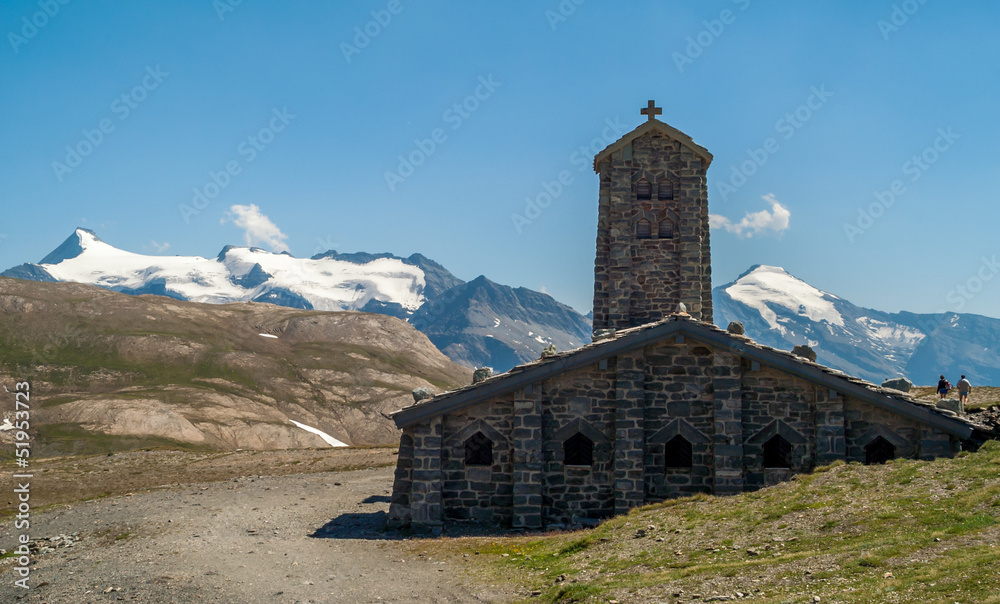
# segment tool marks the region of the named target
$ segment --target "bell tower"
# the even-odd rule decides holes
[[[706,172],[714,157],[685,134],[655,118],[663,111],[650,101],[641,112],[648,120],[594,157],[594,168],[600,179],[598,226],[595,263],[594,330],[610,328],[622,329],[657,321],[677,311],[682,302],[692,318],[712,323],[711,268]]]

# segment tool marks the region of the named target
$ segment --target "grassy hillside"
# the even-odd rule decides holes
[[[781,603],[816,602],[972,602],[984,604],[1000,602],[1000,442],[989,441],[977,452],[932,462],[897,460],[880,467],[838,463],[772,488],[728,498],[696,496],[638,509],[592,530],[529,537],[471,538],[437,542],[452,554],[464,555],[475,570],[496,581],[517,581],[537,593],[526,602],[699,602],[740,600]],[[422,541],[414,546],[428,552],[434,545]]]
[[[425,336],[397,318],[363,313],[304,311],[263,304],[203,305],[154,296],[130,296],[80,284],[31,282],[0,277],[0,381],[13,391],[13,380],[32,382],[33,422],[38,441],[33,455],[95,453],[154,446],[201,450],[321,447],[323,441],[290,423],[290,419],[317,428],[349,444],[393,443],[396,431],[384,414],[412,402],[411,389],[425,385],[440,390],[469,382],[471,371],[448,361]]]

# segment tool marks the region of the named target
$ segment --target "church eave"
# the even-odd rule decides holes
[[[560,374],[593,364],[622,353],[646,346],[678,330],[677,323],[664,322],[651,329],[646,329],[634,338],[617,338],[613,340],[601,341],[564,353],[553,359],[539,361],[516,367],[504,374],[500,374],[477,385],[445,393],[421,403],[399,410],[391,415],[397,426],[401,428],[478,403],[487,399],[509,393]]]

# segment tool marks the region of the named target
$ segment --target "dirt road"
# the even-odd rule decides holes
[[[434,559],[432,542],[421,548],[381,529],[388,505],[393,469],[381,468],[347,472],[240,478],[206,484],[184,485],[129,495],[119,495],[32,514],[31,538],[79,533],[80,542],[33,556],[37,563],[31,567],[29,591],[12,585],[17,578],[10,563],[0,566],[0,601],[74,603],[122,601],[160,603],[208,601],[248,603],[363,602],[506,602],[513,596],[496,592],[489,586],[471,586],[475,581],[451,562]],[[16,531],[8,518],[0,531],[0,548],[10,551],[15,547]]]

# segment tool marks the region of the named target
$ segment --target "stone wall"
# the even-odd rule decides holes
[[[750,367],[742,366],[742,417],[744,440],[745,473],[744,482],[746,489],[756,489],[786,480],[793,474],[811,470],[815,464],[814,438],[815,428],[815,385],[803,380],[768,367],[754,367],[754,363],[746,363]],[[787,469],[765,468],[763,450],[765,442],[778,434],[791,444],[791,467]]]
[[[574,524],[608,517],[645,503],[696,493],[732,494],[767,486],[838,459],[866,462],[865,446],[880,436],[895,445],[897,457],[930,458],[955,454],[960,441],[941,431],[841,394],[790,374],[742,358],[737,353],[677,335],[669,340],[591,365],[407,428],[401,440],[389,523],[433,530],[444,521],[469,521],[533,529]],[[492,465],[465,467],[464,441],[480,430],[493,442]],[[593,465],[575,466],[565,464],[564,442],[578,432],[593,442]],[[777,434],[791,445],[790,468],[764,467],[764,444]],[[691,467],[666,467],[665,446],[678,435],[691,444]]]
[[[513,482],[512,451],[509,439],[512,430],[513,400],[509,395],[470,407],[444,417],[442,447],[441,453],[443,473],[442,498],[444,519],[449,520],[474,520],[479,522],[509,526],[511,522],[513,499]],[[477,432],[481,432],[493,442],[492,463],[488,466],[466,466],[465,461],[465,442]]]
[[[410,507],[410,499],[412,480],[413,454],[414,454],[412,429],[404,429],[401,435],[397,458],[397,464],[394,476],[393,490],[388,517],[388,527],[394,529],[409,526],[411,522]]]
[[[615,362],[610,359],[603,367],[596,365],[563,375],[544,383],[541,388],[541,409],[544,463],[542,470],[544,518],[547,525],[572,523],[574,518],[609,518],[614,512],[613,484],[614,464],[614,444],[616,417]],[[564,441],[577,432],[583,432],[594,444],[592,466],[568,466],[564,464]]]
[[[921,438],[921,424],[856,400],[848,397],[845,404],[846,461],[866,462],[865,446],[879,435],[895,445],[896,457],[915,458],[919,457],[919,445]]]
[[[714,455],[711,437],[714,431],[713,379],[712,352],[710,348],[693,341],[680,341],[648,348],[645,353],[645,405],[644,416],[647,439],[645,459],[645,488],[647,500],[654,501],[702,492],[712,492]],[[665,464],[664,450],[666,443],[679,434],[692,444],[692,468],[668,468]]]

